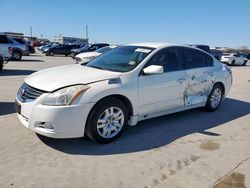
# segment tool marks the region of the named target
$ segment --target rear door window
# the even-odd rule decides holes
[[[213,61],[212,57],[211,57],[207,54],[201,51],[189,48],[182,48],[182,62],[186,70],[187,69],[192,69],[197,68],[208,67],[213,66]]]

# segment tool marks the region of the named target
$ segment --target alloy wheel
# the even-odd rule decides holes
[[[97,131],[100,136],[104,138],[111,138],[117,135],[121,130],[124,124],[124,119],[125,119],[123,111],[118,107],[109,107],[100,115],[97,121]]]

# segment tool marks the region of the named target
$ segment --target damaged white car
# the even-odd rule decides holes
[[[49,137],[58,138],[63,138],[82,137],[86,135],[94,141],[104,143],[113,141],[119,137],[124,131],[127,125],[135,125],[139,121],[176,112],[199,107],[203,107],[208,111],[215,111],[220,105],[222,100],[230,90],[232,82],[232,74],[230,69],[221,63],[209,54],[201,50],[195,48],[184,46],[159,43],[141,43],[127,45],[118,47],[101,56],[98,57],[90,62],[85,66],[79,64],[62,66],[40,71],[33,74],[27,77],[18,92],[16,99],[16,107],[20,121],[27,127],[39,134]]]

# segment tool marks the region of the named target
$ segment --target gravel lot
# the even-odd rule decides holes
[[[250,65],[243,67],[232,67],[234,79],[232,90],[217,112],[210,113],[197,109],[165,116],[141,122],[135,127],[129,127],[123,136],[116,142],[105,145],[96,144],[86,138],[72,139],[51,139],[39,136],[19,123],[14,108],[15,96],[18,88],[26,76],[38,70],[50,67],[73,63],[72,58],[60,56],[48,57],[37,54],[24,58],[19,62],[9,62],[0,74],[0,187],[49,187],[53,188],[74,187],[100,187],[115,188],[119,187],[144,188],[157,187],[184,188],[206,188],[210,187],[219,188],[241,188],[250,187]]]

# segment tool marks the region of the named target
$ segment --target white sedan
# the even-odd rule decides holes
[[[231,53],[233,54],[227,53],[223,53],[221,58],[221,62],[222,62],[228,65],[241,65],[245,66],[248,60],[242,55],[240,54]]]
[[[91,52],[87,52],[81,53],[75,56],[76,65],[77,64],[86,64],[97,57],[117,47],[118,46],[106,46],[108,47],[103,47],[95,51]]]
[[[203,107],[208,111],[215,111],[220,105],[222,100],[228,93],[231,87],[232,81],[232,77],[231,70],[209,54],[201,50],[190,47],[178,45],[171,45],[163,43],[141,43],[137,44],[131,44],[118,47],[105,54],[98,57],[86,65],[75,64],[52,68],[37,72],[27,77],[17,93],[16,102],[16,107],[19,119],[26,127],[31,129],[37,133],[48,137],[59,138],[63,138],[82,137],[86,135],[94,141],[104,143],[113,141],[119,137],[124,131],[127,125],[134,126],[139,121],[176,112],[199,107]]]

